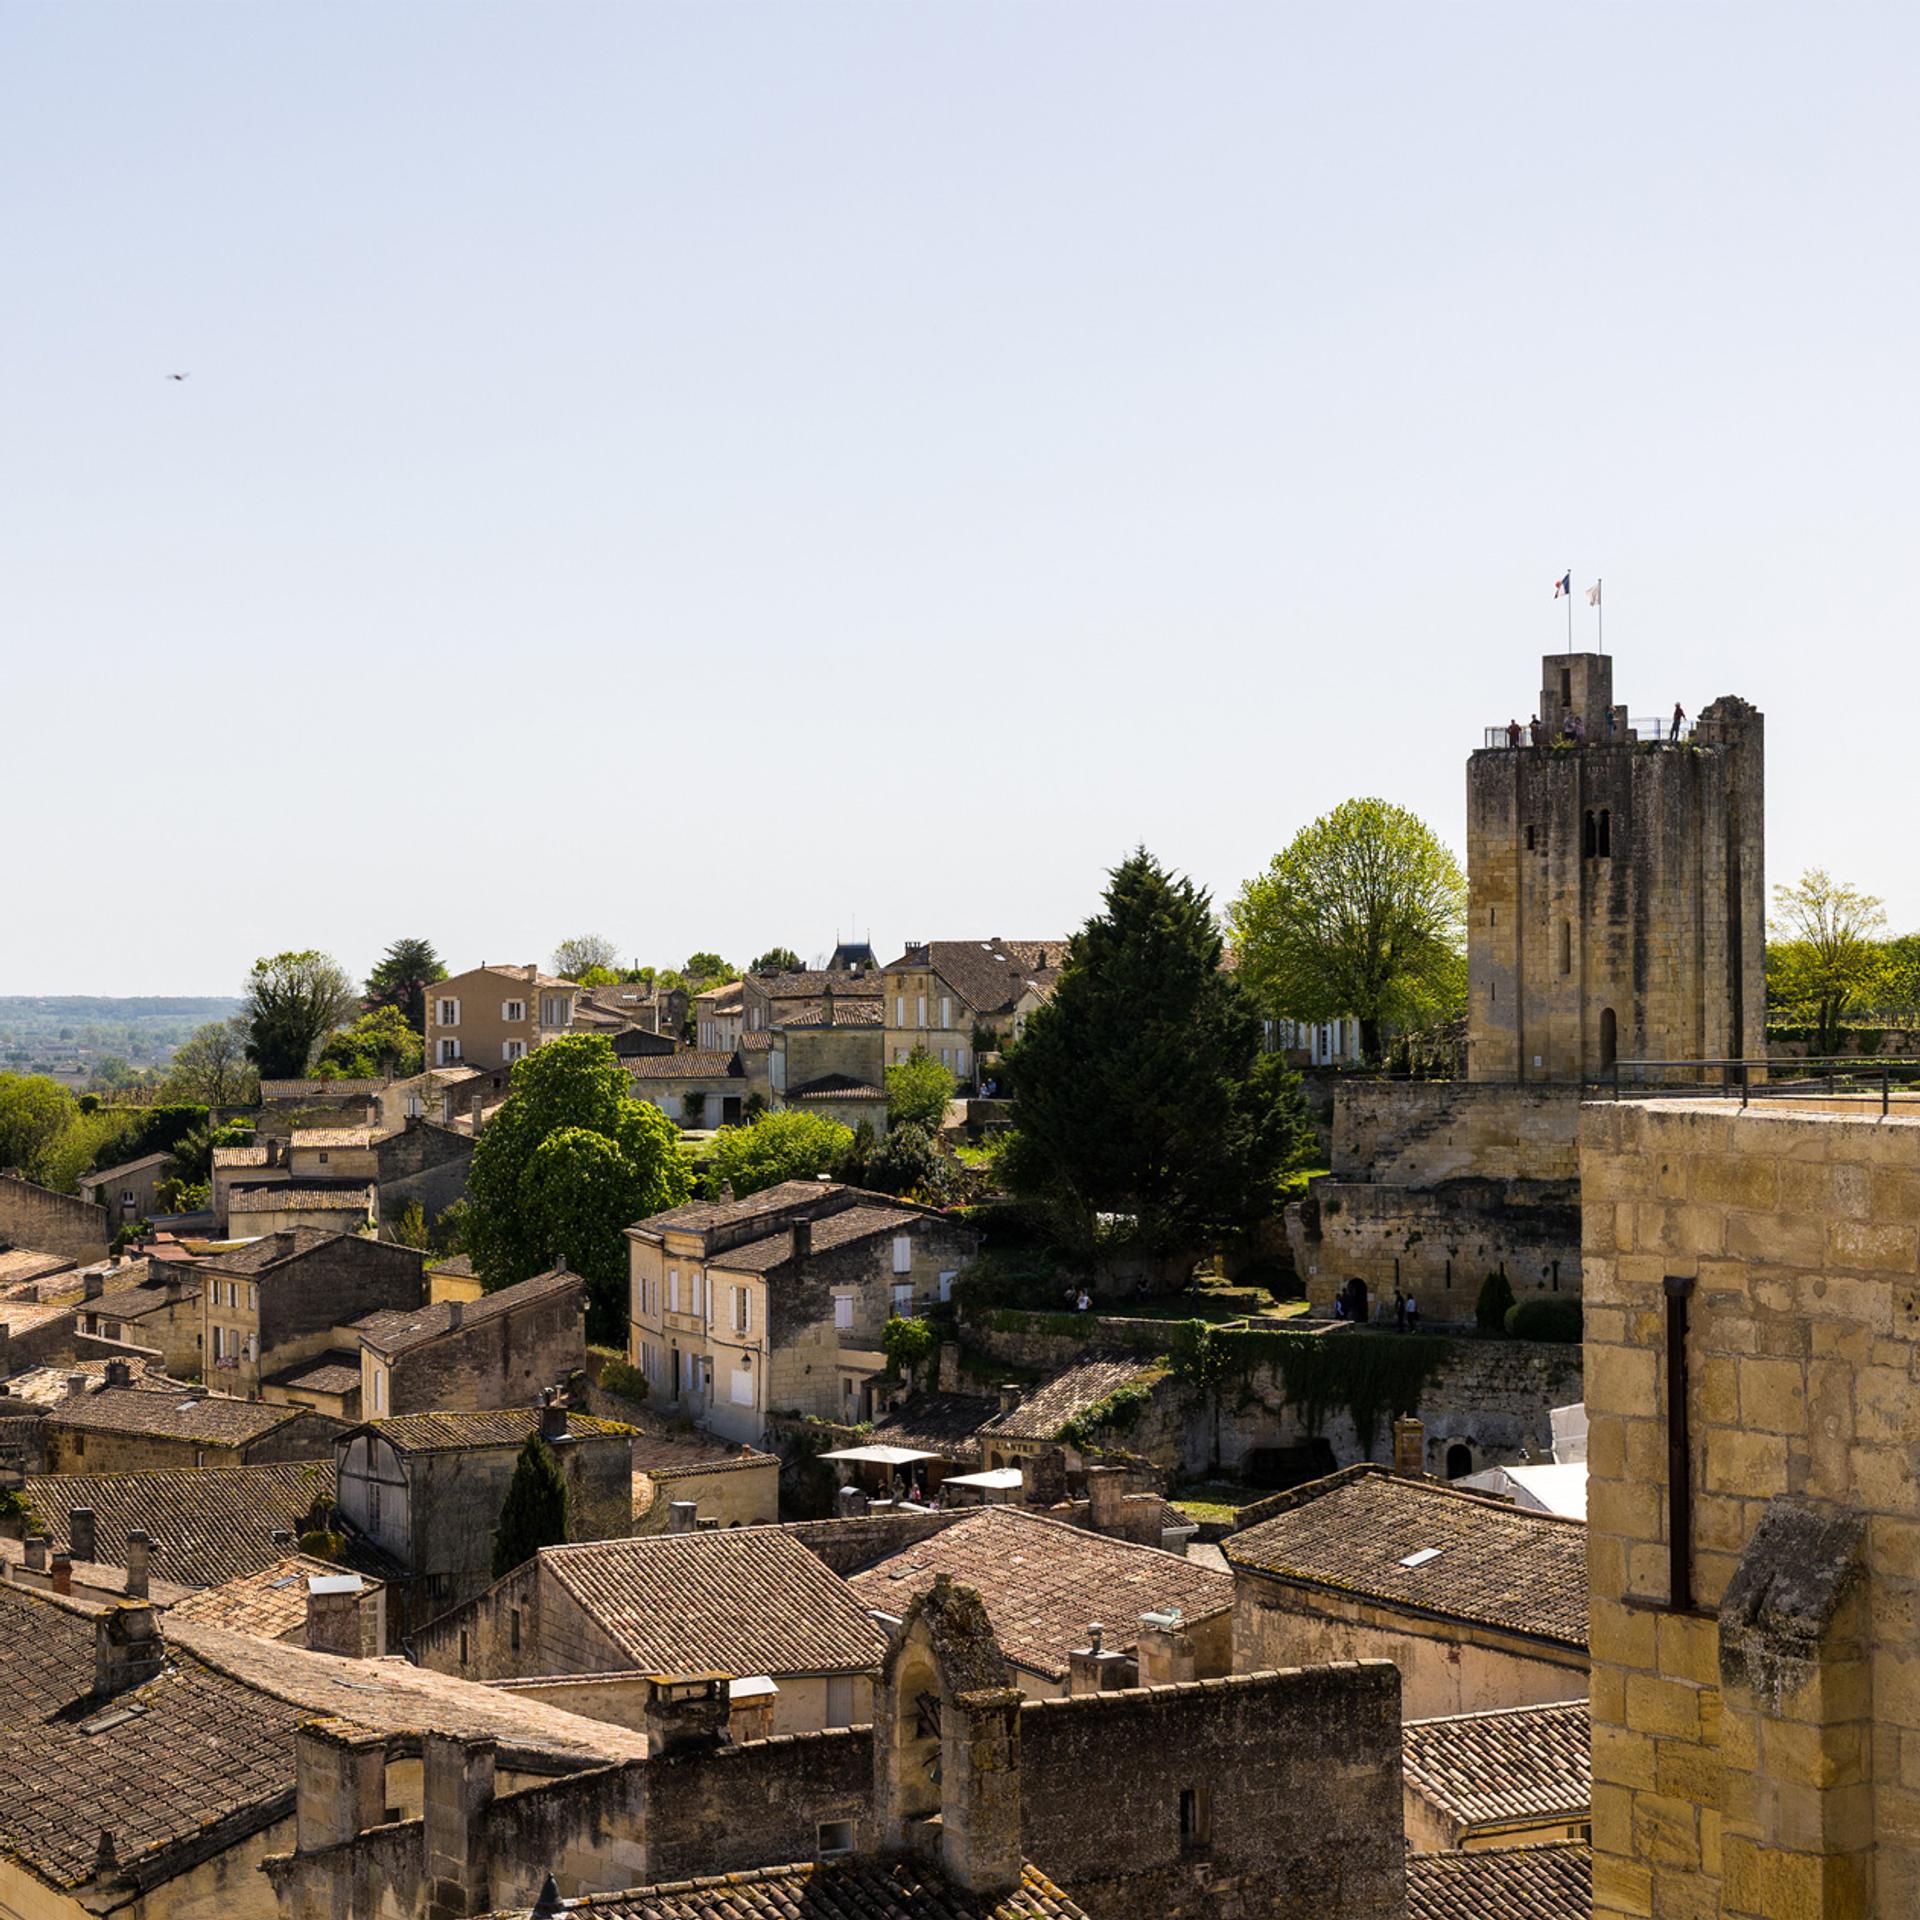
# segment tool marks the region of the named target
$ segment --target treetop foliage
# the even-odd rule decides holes
[[[248,1028],[248,1056],[264,1079],[304,1078],[320,1042],[351,1012],[359,1000],[348,977],[335,960],[315,950],[288,951],[256,960],[249,977],[241,1011]]]

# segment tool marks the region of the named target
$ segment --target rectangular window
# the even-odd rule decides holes
[[[958,1270],[948,1270],[940,1273],[938,1280],[938,1298],[943,1303],[951,1300],[953,1283],[958,1279]]]
[[[744,1334],[751,1330],[751,1291],[745,1287],[737,1287],[733,1290],[734,1310],[734,1331]]]
[[[524,1057],[527,1051],[526,1042],[520,1039],[508,1039],[502,1043],[502,1059],[504,1063],[510,1064],[518,1061]]]
[[[459,1634],[459,1664],[465,1666],[469,1661],[469,1636],[467,1630],[463,1628]]]
[[[922,1029],[926,1028],[928,1023],[927,1012],[927,997],[923,994],[916,996],[917,1016],[916,1025]]]
[[[509,1609],[510,1641],[511,1651],[518,1652],[521,1647],[521,1613],[519,1607]]]
[[[1179,1802],[1181,1846],[1187,1850],[1203,1849],[1211,1844],[1211,1789],[1204,1787],[1182,1789]]]
[[[823,1860],[853,1853],[855,1842],[854,1822],[850,1821],[819,1822],[817,1829],[817,1854]],[[829,1720],[830,1725],[851,1724]]]
[[[436,1023],[442,1026],[458,1025],[460,1021],[460,1001],[456,998],[443,998],[438,1001]]]
[[[840,1675],[827,1678],[826,1725],[830,1728],[851,1727],[854,1723],[854,1682],[852,1676]]]
[[[520,1024],[526,1020],[526,1002],[518,1000],[509,1000],[502,1003],[502,1021],[509,1024]]]
[[[850,1330],[854,1324],[854,1299],[851,1295],[841,1294],[834,1297],[834,1324],[837,1330]]]
[[[913,1284],[909,1281],[894,1284],[892,1288],[892,1303],[894,1312],[903,1317],[910,1314],[913,1304]]]
[[[445,1065],[456,1063],[461,1059],[461,1042],[456,1038],[441,1038],[438,1043],[438,1064]]]
[[[377,1414],[385,1412],[385,1371],[376,1371],[373,1378],[374,1392],[374,1409]]]
[[[670,1269],[668,1274],[667,1307],[668,1312],[677,1312],[679,1308],[680,1288],[680,1277],[677,1269]]]
[[[896,1014],[895,1025],[902,1028],[907,1024],[906,1015],[906,1001],[904,995],[897,995],[896,1000]]]
[[[695,1316],[704,1318],[705,1297],[704,1274],[697,1270],[690,1276],[691,1288],[690,1310]]]
[[[892,1271],[897,1274],[910,1272],[912,1263],[912,1244],[911,1237],[907,1235],[895,1235],[892,1245]]]
[[[748,1407],[754,1405],[754,1381],[752,1371],[741,1368],[734,1370],[731,1376],[731,1399],[733,1404]]]
[[[421,1098],[418,1094],[408,1094],[405,1100],[405,1115],[409,1118],[416,1118],[421,1116],[423,1110]]]
[[[968,1065],[968,1049],[963,1046],[956,1050],[956,1061],[955,1070],[961,1077],[965,1077],[969,1070]]]
[[[951,1015],[951,997],[943,995],[940,1000],[940,1026],[944,1029],[950,1028],[952,1024]]]

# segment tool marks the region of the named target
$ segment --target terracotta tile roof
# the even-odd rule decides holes
[[[1086,1912],[1033,1866],[1024,1867],[1020,1888],[997,1898],[980,1898],[949,1885],[924,1864],[851,1857],[818,1863],[773,1867],[563,1901],[559,1913],[597,1920],[876,1920],[1087,1920]],[[521,1920],[530,1910],[518,1908],[497,1913],[491,1920]]]
[[[1585,1650],[1589,1631],[1585,1524],[1397,1475],[1367,1463],[1242,1509],[1239,1528],[1222,1543],[1226,1559],[1237,1568],[1329,1588],[1441,1618],[1468,1621]],[[1435,1556],[1409,1568],[1403,1561],[1436,1550]]]
[[[228,1201],[230,1217],[255,1212],[299,1212],[371,1215],[374,1189],[369,1186],[332,1189],[318,1189],[273,1185],[233,1192]]]
[[[980,1592],[1000,1648],[1012,1663],[1056,1681],[1067,1677],[1069,1650],[1085,1645],[1090,1623],[1103,1623],[1107,1648],[1122,1651],[1135,1646],[1141,1613],[1178,1606],[1189,1621],[1207,1618],[1232,1606],[1232,1577],[1194,1560],[1098,1534],[1011,1506],[981,1508],[940,1532],[851,1576],[847,1583],[863,1605],[896,1617],[943,1571]]]
[[[57,1274],[73,1269],[75,1263],[68,1257],[21,1248],[0,1251],[0,1286],[8,1286]]]
[[[813,1251],[820,1254],[870,1237],[889,1234],[929,1219],[926,1210],[894,1205],[856,1205],[811,1222]],[[708,1255],[709,1267],[736,1272],[766,1272],[785,1263],[791,1254],[791,1237],[784,1228],[769,1237]]]
[[[265,1567],[288,1555],[288,1544],[273,1540],[275,1530],[297,1531],[317,1501],[331,1502],[335,1492],[335,1468],[332,1461],[115,1473],[28,1476],[26,1497],[57,1539],[67,1537],[67,1516],[75,1506],[94,1510],[101,1552],[112,1560],[121,1556],[128,1531],[146,1530],[154,1545],[154,1572],[184,1586],[215,1586]],[[352,1547],[344,1563],[361,1571],[382,1572],[386,1562]]]
[[[214,1168],[236,1168],[265,1167],[270,1164],[270,1148],[264,1144],[256,1145],[216,1147],[212,1149],[211,1163]]]
[[[262,1384],[292,1391],[302,1391],[332,1395],[342,1395],[360,1388],[362,1377],[358,1354],[342,1350],[329,1350],[264,1377]]]
[[[457,1311],[461,1330],[480,1322],[496,1319],[556,1296],[581,1294],[584,1284],[579,1274],[562,1269],[556,1269],[484,1295],[480,1299],[457,1304],[442,1302],[407,1311],[382,1310],[352,1323],[361,1335],[364,1344],[388,1356],[399,1354],[452,1332]]]
[[[168,1610],[167,1625],[188,1619],[271,1640],[296,1633],[304,1644],[309,1577],[338,1575],[340,1565],[296,1552],[216,1587],[198,1590]]]
[[[633,1667],[645,1671],[724,1671],[739,1676],[865,1672],[878,1668],[887,1638],[844,1583],[804,1546],[775,1527],[762,1526],[598,1542],[541,1550],[541,1575],[555,1579],[621,1648]]]
[[[1591,1849],[1584,1843],[1557,1844],[1464,1852],[1412,1853],[1407,1856],[1406,1920],[1591,1920]]]
[[[885,1024],[883,998],[876,992],[873,996],[855,999],[836,994],[833,999],[780,1017],[777,1023],[783,1028],[802,1029],[879,1028]]]
[[[777,1463],[778,1457],[704,1432],[678,1433],[636,1432],[632,1441],[632,1463],[637,1474],[660,1475],[694,1470],[707,1471],[732,1467],[749,1467]]]
[[[329,1128],[297,1128],[292,1130],[289,1137],[290,1147],[322,1149],[339,1148],[363,1148],[371,1145],[374,1131],[369,1127]]]
[[[538,1427],[539,1413],[533,1409],[505,1409],[501,1410],[435,1411],[379,1419],[365,1424],[401,1452],[428,1452],[473,1447],[520,1447]],[[569,1411],[567,1418],[569,1437],[577,1439],[623,1436],[631,1431],[623,1424]]]
[[[698,1078],[738,1078],[743,1072],[734,1051],[683,1048],[671,1053],[630,1055],[623,1057],[621,1063],[634,1078],[644,1080]]]
[[[869,1437],[873,1444],[904,1446],[939,1454],[946,1459],[975,1464],[984,1456],[978,1430],[997,1413],[997,1401],[982,1396],[922,1393],[874,1424]]]
[[[1407,1787],[1462,1826],[1477,1827],[1524,1821],[1585,1819],[1591,1804],[1590,1709],[1587,1699],[1413,1721],[1403,1726],[1403,1776]]]
[[[118,1864],[164,1880],[168,1851],[192,1846],[215,1822],[232,1822],[235,1840],[291,1811],[297,1708],[264,1697],[174,1648],[157,1677],[108,1701],[92,1702],[95,1630],[92,1619],[11,1589],[0,1589],[0,1676],[10,1708],[0,1732],[0,1844],[56,1889],[72,1889],[93,1880],[101,1831],[112,1831]]]
[[[104,1356],[30,1368],[4,1382],[8,1397],[47,1407],[58,1406],[70,1397],[70,1379],[78,1374],[87,1377],[87,1392],[97,1391],[104,1382],[110,1360]],[[137,1360],[131,1364],[130,1383],[134,1390],[169,1393],[184,1398],[191,1384],[171,1377],[149,1361],[144,1369]]]
[[[1011,1413],[993,1416],[982,1433],[1011,1439],[1054,1440],[1065,1425],[1121,1387],[1138,1382],[1152,1384],[1168,1376],[1166,1367],[1134,1356],[1095,1353],[1057,1373],[1030,1390]]]
[[[298,1258],[340,1237],[330,1230],[311,1226],[277,1230],[228,1249],[207,1256],[204,1265],[222,1274],[258,1274],[275,1265]],[[282,1187],[261,1190],[274,1196],[285,1192]]]
[[[128,1320],[173,1305],[197,1291],[193,1282],[176,1277],[126,1286],[103,1292],[92,1300],[77,1302],[77,1310],[111,1319]]]
[[[1067,940],[936,941],[906,954],[889,965],[889,971],[924,965],[937,974],[973,1012],[991,1014],[1011,1011],[1028,977],[1060,967],[1067,951]]]
[[[477,1278],[471,1255],[463,1253],[440,1260],[429,1262],[426,1269],[429,1274],[439,1274],[454,1277]]]
[[[254,1441],[291,1419],[307,1416],[307,1410],[209,1394],[197,1398],[130,1388],[108,1388],[64,1401],[48,1411],[49,1424],[84,1431],[158,1435],[213,1445],[237,1445]]]
[[[790,1100],[863,1100],[886,1101],[888,1096],[884,1088],[846,1074],[831,1073],[789,1086],[784,1097]]]
[[[82,1176],[81,1185],[86,1186],[103,1184],[171,1161],[172,1155],[169,1151],[161,1150],[103,1168],[95,1168]]]
[[[71,1320],[82,1303],[75,1297],[61,1301],[7,1301],[0,1304],[0,1323],[7,1326],[12,1336],[16,1337],[55,1321]]]
[[[884,995],[884,985],[876,974],[846,971],[804,970],[795,972],[751,976],[752,985],[770,1000],[822,998],[830,989],[836,998],[859,999],[878,999]]]
[[[260,1088],[262,1103],[319,1097],[342,1099],[368,1098],[383,1093],[387,1084],[384,1080],[366,1079],[286,1079],[263,1081]]]
[[[688,1202],[640,1221],[638,1227],[653,1234],[668,1231],[703,1233],[788,1209],[813,1206],[850,1191],[843,1184],[829,1181],[791,1180],[733,1200],[705,1200]]]

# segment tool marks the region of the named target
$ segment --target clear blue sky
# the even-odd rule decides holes
[[[1093,907],[1104,870],[1139,840],[1225,897],[1302,823],[1352,793],[1382,793],[1462,841],[1463,760],[1486,724],[1528,714],[1542,652],[1566,643],[1553,576],[1607,580],[1607,641],[1635,714],[1741,692],[1768,713],[1770,875],[1819,862],[1887,896],[1897,927],[1920,925],[1910,766],[1920,702],[1915,655],[1917,42],[1912,9],[1746,5],[1131,5],[1112,0],[891,0],[873,4],[47,5],[0,8],[0,500],[0,778],[9,817],[0,991],[229,992],[258,952],[314,944],[359,972],[397,934],[427,934],[451,964],[543,957],[562,934],[600,929],[642,959],[833,940],[1065,932]]]

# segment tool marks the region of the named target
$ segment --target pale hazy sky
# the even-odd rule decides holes
[[[451,964],[544,957],[562,934],[601,929],[642,959],[833,940],[1064,933],[1135,841],[1227,895],[1304,821],[1356,792],[1404,802],[1461,844],[1465,754],[1530,700],[1567,631],[1550,582],[1604,576],[1621,694],[1636,715],[1738,691],[1767,711],[1770,875],[1819,862],[1887,896],[1897,927],[1920,925],[1910,764],[1920,727],[1915,578],[1917,14],[1900,6],[1119,4],[1117,0],[779,0],[779,4],[6,4],[0,5],[0,785],[6,807],[0,992],[231,992],[257,952],[314,944],[359,973],[393,936],[427,934]]]

